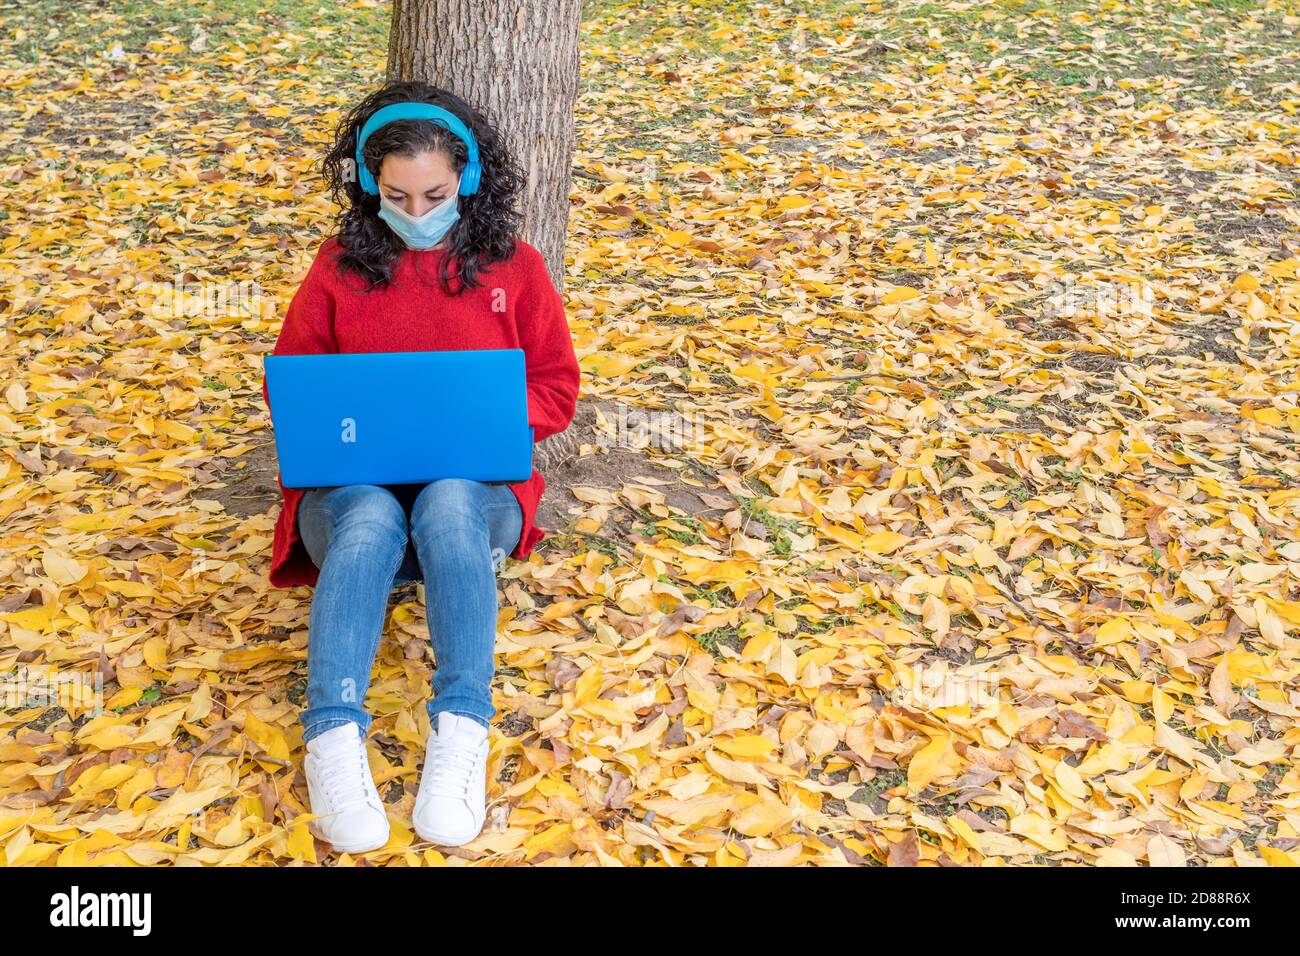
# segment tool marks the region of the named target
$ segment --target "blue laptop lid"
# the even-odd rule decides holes
[[[524,354],[522,349],[266,355],[265,372],[281,481],[286,489],[359,484],[423,483],[440,478],[464,478],[482,481],[524,481],[532,472],[533,430],[528,424]]]

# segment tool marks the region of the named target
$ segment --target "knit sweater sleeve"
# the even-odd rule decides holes
[[[338,351],[333,331],[334,300],[329,281],[334,240],[330,239],[321,245],[307,274],[292,298],[286,312],[272,355],[291,355],[333,353]],[[270,402],[266,382],[263,375],[263,393],[269,412]]]
[[[529,424],[534,428],[534,441],[539,442],[566,429],[574,417],[580,379],[580,372],[562,299],[551,279],[543,258],[536,248],[521,241],[518,253],[522,272],[515,310],[519,338],[525,354]]]

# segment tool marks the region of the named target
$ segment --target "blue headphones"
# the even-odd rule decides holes
[[[423,102],[401,102],[386,106],[376,111],[364,124],[358,136],[355,156],[358,182],[364,192],[374,195],[379,193],[378,185],[363,161],[362,149],[369,136],[382,126],[398,120],[417,119],[430,120],[446,128],[465,143],[467,150],[467,163],[461,174],[458,194],[465,196],[473,194],[478,190],[481,177],[481,168],[477,143],[471,131],[456,115],[440,107]]]

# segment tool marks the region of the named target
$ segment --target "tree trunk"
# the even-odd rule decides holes
[[[524,219],[523,238],[540,250],[556,288],[563,295],[565,249],[574,140],[574,110],[578,88],[581,0],[394,0],[387,67],[389,80],[419,80],[451,90],[485,111],[502,132],[528,179],[521,202]],[[567,430],[536,444],[533,464],[546,476],[551,509],[572,484],[590,484],[578,463],[581,444],[597,444],[592,404],[580,396],[574,421]],[[651,474],[641,455],[629,452],[614,456],[632,473]],[[568,521],[559,512],[542,520],[561,528]]]
[[[387,69],[389,80],[420,80],[452,91],[484,111],[501,131],[528,177],[521,205],[524,216],[523,238],[541,251],[556,288],[563,294],[565,245],[574,140],[574,111],[578,82],[581,0],[394,0]]]

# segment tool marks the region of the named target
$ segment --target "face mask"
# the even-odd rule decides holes
[[[387,197],[381,194],[379,216],[403,241],[408,247],[415,249],[430,249],[438,243],[459,218],[457,193],[454,189],[446,200],[426,212],[423,216],[414,217],[389,201]]]

